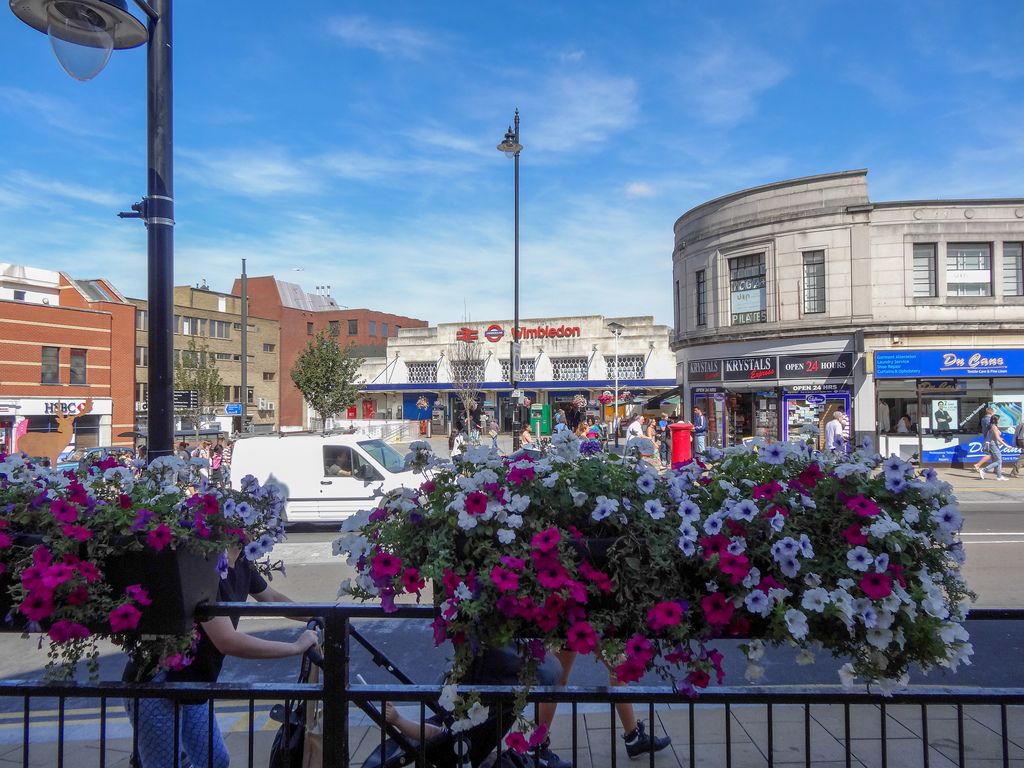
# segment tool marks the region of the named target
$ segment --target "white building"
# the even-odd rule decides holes
[[[652,317],[607,318],[600,316],[577,316],[546,319],[527,319],[520,322],[521,363],[520,390],[531,403],[569,409],[576,394],[587,399],[587,410],[602,419],[611,417],[611,409],[603,410],[598,400],[603,392],[614,390],[616,349],[618,353],[619,387],[634,409],[675,385],[675,359],[669,347],[670,328],[654,324]],[[460,342],[468,342],[478,353],[468,363],[480,371],[469,377],[479,383],[481,411],[497,419],[505,431],[511,427],[510,345],[513,324],[507,320],[442,324],[425,328],[402,328],[396,337],[388,338],[387,357],[368,359],[363,368],[366,396],[374,400],[373,409],[380,416],[433,421],[436,429],[445,429],[455,410],[452,368]],[[624,326],[618,338],[607,327],[613,321]]]
[[[698,404],[708,412],[712,444],[734,444],[746,438],[792,439],[815,432],[839,407],[852,416],[853,438],[872,437],[883,449],[908,457],[919,454],[926,463],[961,463],[979,455],[980,416],[987,405],[1003,415],[1004,431],[1020,420],[1024,396],[1024,253],[1024,199],[870,202],[864,169],[779,182],[723,196],[688,211],[675,223],[674,276],[677,378],[685,390],[688,408]],[[897,431],[903,415],[909,417],[911,432]]]

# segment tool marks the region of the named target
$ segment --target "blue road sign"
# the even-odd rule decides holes
[[[225,406],[225,411],[226,415],[233,416],[242,416],[242,403],[226,403]]]

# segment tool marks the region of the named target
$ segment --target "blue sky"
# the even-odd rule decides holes
[[[1024,57],[1013,37],[1024,24],[1023,3],[863,2],[682,3],[676,2],[363,3],[310,0],[299,4],[223,2],[177,1],[175,9],[176,281],[228,290],[244,256],[251,274],[274,274],[308,288],[328,283],[340,305],[383,309],[438,322],[507,318],[512,315],[513,165],[495,149],[518,106],[522,116],[521,201],[521,316],[541,318],[577,314],[648,315],[670,325],[672,225],[689,208],[722,194],[786,178],[866,166],[871,198],[1024,197]],[[5,6],[0,15],[0,260],[66,270],[76,277],[107,276],[127,295],[145,295],[145,232],[140,223],[114,217],[145,193],[145,49],[115,52],[106,70],[86,84],[68,78],[53,59],[46,38],[20,23]]]

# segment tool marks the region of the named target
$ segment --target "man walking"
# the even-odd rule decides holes
[[[694,454],[703,454],[706,450],[706,439],[708,423],[707,417],[703,415],[702,409],[698,407],[693,407],[693,422]]]
[[[843,452],[845,440],[843,433],[843,421],[844,415],[842,411],[836,410],[833,414],[831,420],[826,424],[825,431],[825,449],[829,452]]]

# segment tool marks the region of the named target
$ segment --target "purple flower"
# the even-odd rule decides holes
[[[602,452],[602,448],[600,442],[596,440],[592,440],[588,439],[581,442],[580,447],[579,445],[580,454],[584,456],[595,455]]]
[[[134,533],[141,531],[154,516],[153,512],[147,509],[138,509],[135,520],[131,526],[130,530]]]

